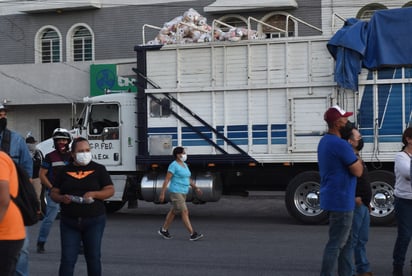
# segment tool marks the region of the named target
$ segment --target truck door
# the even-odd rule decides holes
[[[89,110],[90,110],[88,118],[87,134],[92,150],[92,156],[94,161],[106,166],[113,166],[121,164],[121,157],[119,122],[120,122],[119,115],[119,105],[115,103],[101,103],[97,104],[92,104]]]
[[[312,98],[295,98],[291,99],[290,112],[290,117],[289,132],[291,136],[289,143],[289,150],[293,152],[316,152],[319,141],[327,130],[327,126],[323,118],[324,113],[328,105],[328,97],[314,97]]]

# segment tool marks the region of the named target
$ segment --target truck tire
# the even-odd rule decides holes
[[[124,206],[125,202],[123,201],[105,201],[104,204],[105,204],[106,212],[109,213],[113,213],[118,211]]]
[[[308,171],[296,175],[289,183],[286,190],[285,199],[285,204],[290,215],[303,224],[323,224],[327,222],[328,218],[328,214],[320,208],[319,194],[320,188],[320,177],[318,171]]]
[[[378,226],[390,225],[395,222],[394,201],[394,191],[395,177],[393,173],[388,171],[379,170],[369,172],[369,178],[372,191],[371,208],[371,224]]]

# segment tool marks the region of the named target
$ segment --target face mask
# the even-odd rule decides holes
[[[2,132],[7,126],[7,118],[3,117],[4,118],[0,118],[0,132]]]
[[[67,143],[65,143],[59,142],[61,143],[56,143],[55,146],[58,151],[62,153],[66,152],[68,149]]]
[[[187,155],[186,154],[182,154],[180,157],[180,160],[184,162],[187,160]]]
[[[36,145],[34,144],[27,144],[28,148],[30,152],[35,152],[36,148]]]
[[[352,133],[352,130],[354,126],[352,122],[348,121],[344,126],[339,129],[340,136],[345,140],[347,140],[351,137]]]
[[[362,150],[364,146],[364,142],[363,139],[359,139],[361,140],[358,140],[358,144],[356,148],[354,148],[358,151],[361,151]]]
[[[84,166],[88,165],[91,161],[92,160],[92,156],[91,152],[79,152],[81,153],[76,153],[76,159],[77,163],[83,166]]]

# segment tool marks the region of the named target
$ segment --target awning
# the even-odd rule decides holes
[[[248,11],[252,11],[266,9],[270,8],[271,9],[277,9],[281,10],[298,8],[298,3],[294,0],[257,0],[253,1],[247,0],[216,0],[215,2],[205,7],[204,8],[204,12],[215,13],[223,13]]]
[[[19,11],[25,13],[40,13],[57,12],[59,13],[64,11],[77,10],[99,9],[102,5],[101,6],[100,0],[66,0],[64,1],[56,1],[49,3],[45,3],[48,1],[35,1],[25,2],[25,4],[20,7]]]

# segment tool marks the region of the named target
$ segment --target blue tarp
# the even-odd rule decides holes
[[[412,7],[396,9],[382,10],[376,11],[369,22],[362,21],[354,18],[348,19],[345,24],[330,40],[327,45],[329,51],[336,61],[335,74],[335,80],[341,87],[358,91],[358,76],[362,66],[373,70],[388,67],[412,66]]]

